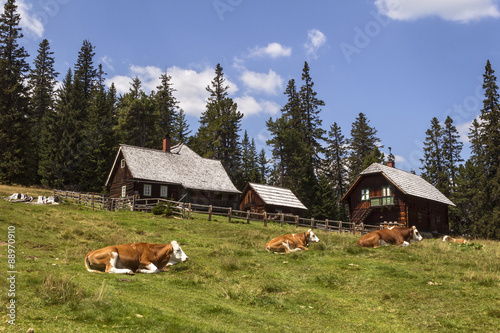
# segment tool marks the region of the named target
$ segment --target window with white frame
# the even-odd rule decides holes
[[[168,186],[161,186],[160,196],[163,197],[168,197]]]
[[[365,189],[361,189],[361,199],[362,201],[366,201],[370,199],[370,192],[369,188],[363,188]]]
[[[125,197],[127,192],[127,188],[125,184],[123,187],[122,185],[121,192],[121,196],[124,197]]]
[[[152,190],[152,185],[146,184],[145,183],[144,188],[143,195],[146,196],[151,196]]]
[[[122,159],[121,162],[121,168],[125,168],[125,159]]]
[[[383,186],[382,189],[382,195],[383,197],[387,197],[392,195],[390,186]]]

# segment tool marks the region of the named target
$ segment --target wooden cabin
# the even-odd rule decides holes
[[[126,145],[120,146],[106,183],[109,188],[111,197],[122,197],[135,195],[140,198],[163,198],[198,204],[238,208],[240,191],[236,189],[220,161],[203,158],[197,154],[184,144],[179,144],[170,148],[170,141],[167,137],[164,141],[163,150],[159,150]]]
[[[248,183],[242,193],[240,201],[240,210],[261,213],[265,212],[270,213],[282,213],[296,215],[302,215],[307,209],[293,193],[291,190],[284,188],[262,184]]]
[[[396,222],[408,227],[416,226],[419,231],[436,234],[449,234],[448,206],[455,206],[451,201],[432,185],[419,176],[402,170],[396,169],[393,161],[386,166],[376,163],[371,165],[361,173],[354,183],[341,199],[349,206],[350,221],[356,224],[378,225],[388,222]]]

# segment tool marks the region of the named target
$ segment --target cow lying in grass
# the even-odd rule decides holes
[[[173,265],[180,262],[184,262],[189,259],[175,240],[168,244],[135,243],[110,246],[97,250],[89,252],[85,257],[85,267],[90,272],[102,272],[123,274],[146,273],[158,273],[166,266]]]
[[[442,241],[445,242],[453,242],[459,244],[468,244],[469,242],[467,240],[463,239],[457,239],[453,238],[450,236],[447,235],[443,237]]]
[[[402,227],[394,227],[390,229],[382,229],[373,231],[367,234],[362,237],[357,241],[357,245],[361,247],[373,247],[375,248],[384,245],[392,244],[393,245],[408,246],[411,239],[421,241],[423,238],[419,233],[415,226],[410,228]]]
[[[266,245],[266,250],[270,252],[281,253],[287,253],[303,250],[308,250],[309,242],[319,242],[319,238],[313,233],[312,229],[309,229],[306,233],[293,234],[289,234],[281,236],[276,237],[270,241]]]

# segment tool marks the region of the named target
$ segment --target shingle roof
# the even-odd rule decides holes
[[[302,209],[307,210],[307,209],[293,193],[290,189],[267,185],[252,183],[247,184],[253,189],[264,202],[265,204],[269,205],[282,206]]]
[[[133,178],[137,179],[182,185],[184,188],[202,190],[233,193],[240,193],[231,181],[221,162],[217,160],[203,158],[197,154],[184,144],[180,144],[173,147],[170,152],[140,147],[125,145],[120,145],[119,151],[115,160],[112,172],[117,164],[118,156],[122,153]],[[111,172],[106,183],[109,184],[111,177]]]
[[[449,205],[455,206],[453,202],[451,201],[436,188],[421,177],[417,175],[391,167],[376,163],[372,163],[369,167],[362,171],[360,175],[365,175],[381,173],[382,174],[405,194],[426,199],[431,200]]]

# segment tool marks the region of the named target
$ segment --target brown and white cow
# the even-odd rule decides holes
[[[378,247],[382,245],[390,244],[395,245],[408,246],[411,239],[421,241],[423,238],[419,233],[415,226],[410,228],[402,227],[394,227],[390,229],[382,229],[373,231],[367,234],[362,237],[357,241],[357,245],[361,247]]]
[[[445,242],[453,242],[459,244],[467,244],[470,242],[464,239],[457,239],[453,238],[450,236],[447,235],[443,237],[442,241]]]
[[[270,252],[280,253],[281,252],[289,253],[294,251],[307,250],[310,242],[319,242],[319,238],[313,233],[312,229],[309,229],[306,233],[293,234],[289,234],[281,236],[276,237],[270,241],[266,245],[266,250]]]
[[[164,267],[187,261],[188,257],[182,250],[180,246],[175,240],[169,244],[135,243],[110,246],[97,250],[89,252],[85,257],[85,267],[90,272],[102,272],[123,274],[146,273],[159,273]]]

